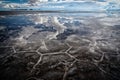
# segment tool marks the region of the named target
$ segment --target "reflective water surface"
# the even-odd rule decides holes
[[[81,14],[77,13],[73,14],[67,13],[59,13],[61,14],[55,13],[50,14],[48,13],[43,13],[39,14],[29,14],[7,15],[1,15],[0,18],[0,64],[0,79],[3,80],[119,80],[120,78],[120,62],[119,64],[120,58],[120,17],[115,15],[111,16],[100,13],[93,15],[95,14]]]

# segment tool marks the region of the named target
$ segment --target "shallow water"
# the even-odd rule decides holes
[[[45,13],[35,14],[31,13],[33,14],[27,14],[5,15],[0,15],[0,63],[1,61],[0,68],[0,79],[3,80],[119,80],[120,78],[120,62],[119,64],[120,58],[120,18],[117,14],[108,15],[101,13]]]

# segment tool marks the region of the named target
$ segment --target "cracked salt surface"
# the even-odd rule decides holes
[[[28,14],[23,14],[19,15],[15,15],[9,16],[11,15],[5,16],[0,18],[0,58],[0,79],[3,80],[89,80],[119,80],[120,72],[120,63],[119,65],[120,57],[120,41],[119,34],[120,28],[119,18],[114,16],[114,17],[105,16],[103,17],[90,17],[70,16],[72,17],[58,15],[54,16],[48,15],[33,14],[26,15]],[[20,22],[18,21],[23,20]]]

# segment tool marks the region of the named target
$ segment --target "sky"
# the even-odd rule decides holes
[[[101,9],[100,8],[108,5],[110,1],[111,2],[116,2],[116,4],[120,3],[120,0],[0,0],[0,10],[4,9],[5,8],[11,8],[9,9],[13,8],[24,7],[25,6],[26,7],[30,7],[29,4],[31,5],[31,4],[35,3],[35,6],[40,7],[39,5],[43,4],[41,2],[45,1],[48,2],[54,2],[65,1],[69,4],[59,4],[58,5],[65,5],[63,6],[67,8],[67,9],[71,9],[69,5],[74,5],[74,7],[72,6],[74,11],[74,9],[79,9],[83,10],[84,8],[87,9],[91,9],[89,10],[93,9],[91,10],[95,9],[93,10],[97,9]],[[46,4],[44,5],[48,7],[47,8],[49,7],[50,4],[50,6],[53,5],[51,6],[56,5],[58,4],[56,2],[56,4],[55,4],[47,3],[47,6]],[[77,5],[77,3],[74,3],[76,4],[73,3],[77,1],[83,1],[85,2],[81,4],[81,3]],[[120,4],[118,5],[119,7],[117,8],[120,8]],[[74,1],[72,2],[70,4],[70,1]],[[84,7],[84,4],[88,4],[86,5]],[[96,3],[98,2],[101,4]],[[43,8],[45,9],[47,9],[45,8]]]
[[[62,1],[62,0],[0,0],[0,1],[9,1],[9,2],[15,2],[15,3],[25,3],[25,2],[29,2],[29,1]],[[107,0],[87,0],[87,1],[100,1],[103,2]],[[67,1],[81,1],[81,0],[67,0]],[[85,0],[82,0],[85,1]],[[64,0],[63,1],[64,1]]]
[[[29,0],[2,0],[0,1],[5,1],[17,3],[23,2],[27,2]]]
[[[39,2],[52,1],[93,1],[106,2],[111,1],[120,2],[120,0],[0,0],[1,1],[6,1],[16,3],[26,3],[31,1],[32,2]]]

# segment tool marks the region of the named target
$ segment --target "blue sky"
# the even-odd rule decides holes
[[[21,3],[22,1],[22,3],[30,1],[28,0],[1,0],[3,1],[7,1],[17,3]],[[100,1],[103,2],[107,0],[95,0],[98,1]],[[92,1],[93,0],[91,0],[91,1]]]
[[[3,1],[7,1],[15,3],[21,3],[29,1],[27,0],[1,0]]]

